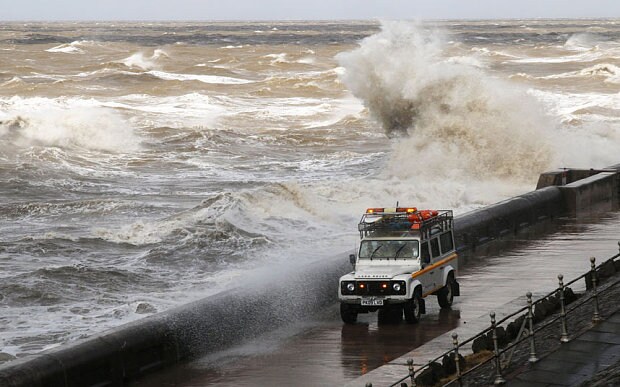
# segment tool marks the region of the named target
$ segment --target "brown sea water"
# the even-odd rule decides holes
[[[3,23],[0,31],[0,351],[17,356],[35,352],[226,289],[274,264],[296,270],[305,263],[355,247],[358,214],[366,207],[406,203],[421,207],[454,208],[458,214],[533,188],[539,172],[558,167],[601,167],[618,163],[620,104],[620,22],[615,20],[514,20],[422,23],[326,22],[254,23]]]

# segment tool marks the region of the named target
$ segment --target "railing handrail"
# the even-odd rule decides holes
[[[534,335],[552,325],[563,317],[559,315],[554,317],[547,319],[533,331]],[[565,312],[566,315],[578,309],[594,298],[594,295],[590,295],[579,299],[578,304],[573,306]],[[511,349],[529,338],[524,336],[510,343],[500,350],[498,355],[503,355]],[[468,375],[480,367],[494,360],[495,356],[492,356],[461,374],[461,377]],[[601,293],[608,291],[620,283],[620,278],[611,283],[607,283],[607,286],[601,290]],[[453,379],[442,386],[447,386],[457,381],[457,379]],[[617,256],[611,257],[616,259]]]
[[[552,291],[532,302],[531,305],[525,306],[505,316],[493,325],[498,326],[515,316],[532,308],[539,303],[561,291],[592,273],[596,273],[598,269],[620,257],[620,252],[619,252],[596,266],[591,267],[591,269],[562,286],[556,288]],[[495,326],[491,325],[468,339],[460,343],[453,349],[448,350],[416,369],[414,373],[418,373],[429,368],[431,364],[453,353],[458,349],[492,331]],[[504,354],[510,349],[528,339],[529,337],[519,337],[492,356],[457,376],[457,378],[451,380],[442,386],[447,386],[467,375],[496,358]],[[538,326],[531,334],[534,335],[562,318],[562,316],[558,315]],[[577,305],[565,311],[564,317],[566,316],[585,304],[588,301],[595,297],[595,295],[590,295]],[[388,387],[394,387],[403,382],[408,378],[413,376],[410,373],[392,384]],[[601,292],[607,291],[620,283],[620,278],[605,288]],[[459,362],[458,357],[454,361]],[[620,242],[618,244],[620,248]]]

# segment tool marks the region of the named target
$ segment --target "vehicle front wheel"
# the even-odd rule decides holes
[[[406,302],[404,308],[404,313],[405,319],[407,323],[414,324],[419,322],[421,317],[421,296],[419,291],[416,291],[411,299]]]
[[[449,308],[452,306],[454,297],[454,276],[450,275],[445,286],[438,291],[437,295],[437,299],[439,304],[441,308]]]
[[[352,306],[346,303],[341,303],[340,306],[340,313],[342,321],[347,324],[355,324],[357,320],[358,313],[356,309]]]

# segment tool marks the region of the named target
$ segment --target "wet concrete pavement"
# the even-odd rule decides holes
[[[508,381],[507,386],[517,387],[578,386],[592,378],[596,373],[617,363],[620,359],[620,312],[616,312],[614,315],[575,338],[571,342],[562,345],[560,349],[530,366],[530,369],[522,373],[513,379]]]
[[[459,275],[461,295],[451,310],[440,310],[434,296],[427,298],[427,313],[418,325],[399,324],[395,325],[378,325],[376,314],[360,315],[360,322],[353,326],[346,326],[339,320],[337,304],[333,305],[322,315],[293,327],[266,335],[244,345],[222,352],[211,354],[190,364],[181,365],[139,381],[134,385],[189,386],[275,386],[286,385],[309,386],[344,385],[393,360],[443,334],[447,337],[456,328],[463,330],[476,330],[479,324],[488,324],[488,312],[514,300],[528,291],[543,292],[557,286],[557,274],[562,273],[565,278],[574,278],[589,268],[588,256],[606,258],[616,253],[620,226],[620,213],[613,213],[599,218],[565,219],[559,222],[545,224],[502,241],[493,242],[471,254],[460,257],[461,269]],[[417,354],[416,363],[429,361],[432,353],[443,352],[442,348],[430,348],[427,355]]]

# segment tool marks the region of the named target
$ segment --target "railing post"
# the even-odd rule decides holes
[[[460,367],[460,362],[458,348],[458,335],[457,333],[453,333],[452,335],[454,350],[456,369],[457,381],[458,379],[459,386],[462,386],[461,374]]]
[[[496,367],[496,374],[494,382],[495,385],[500,385],[506,382],[502,375],[501,370],[501,364],[496,326],[495,312],[490,312],[492,334],[492,338],[494,347],[494,351]]]
[[[533,327],[532,296],[532,292],[527,292],[526,294],[528,306],[528,316],[529,324],[530,346],[530,353],[528,361],[531,363],[534,363],[538,361],[536,354],[535,343],[535,336]]]
[[[407,361],[411,383],[411,387],[416,387],[415,376],[415,372],[412,358],[411,358],[407,360]]]
[[[597,276],[595,268],[596,268],[595,261],[596,261],[595,257],[590,257],[591,267],[591,274],[593,291],[594,311],[592,322],[597,323],[601,321],[599,310],[598,296],[597,285]]]
[[[560,340],[563,344],[569,342],[566,319],[565,302],[564,288],[563,279],[563,275],[559,273],[558,277],[559,283],[559,293],[561,312],[560,311],[561,329],[561,335]]]

